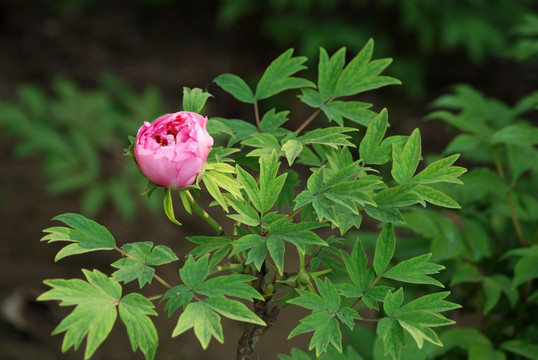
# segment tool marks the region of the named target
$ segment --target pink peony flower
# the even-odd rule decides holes
[[[208,154],[213,143],[213,139],[208,133],[206,129],[207,118],[192,112],[182,111],[176,113],[164,115],[151,123],[145,121],[143,125],[138,131],[134,148],[134,155],[140,169],[149,180],[156,184],[172,189],[178,189],[193,184],[204,163],[206,162]]]

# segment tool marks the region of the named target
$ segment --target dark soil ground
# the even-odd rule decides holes
[[[176,111],[183,86],[200,87],[218,91],[210,82],[217,74],[229,72],[245,75],[257,73],[276,55],[283,50],[260,36],[256,21],[244,22],[233,27],[223,28],[215,25],[216,1],[179,1],[165,8],[148,6],[138,1],[136,8],[126,1],[96,1],[82,11],[74,11],[49,5],[52,1],[31,1],[3,0],[0,4],[0,99],[14,99],[17,86],[30,81],[47,87],[56,75],[67,76],[82,86],[92,88],[96,83],[95,79],[104,72],[112,73],[139,90],[150,84],[162,89],[168,108],[162,112]],[[44,228],[52,226],[50,220],[54,215],[78,210],[79,194],[53,196],[45,192],[39,155],[19,162],[10,150],[17,140],[0,134],[0,224],[2,244],[0,248],[0,360],[65,359],[82,359],[83,351],[60,353],[62,336],[50,336],[51,331],[70,308],[60,308],[54,303],[36,303],[35,298],[46,289],[42,282],[45,278],[80,277],[80,268],[110,270],[109,264],[116,259],[112,254],[86,255],[53,263],[54,256],[59,247],[38,242]],[[447,60],[438,60],[437,70],[442,68],[429,86],[426,98],[413,101],[392,99],[394,106],[393,119],[399,119],[393,129],[405,134],[420,125],[426,151],[439,151],[448,141],[444,129],[437,124],[424,123],[420,120],[426,112],[425,104],[443,92],[452,83],[465,80],[490,91],[490,95],[500,96],[511,102],[527,90],[532,79],[525,79],[523,71],[511,64],[494,63],[479,67],[462,67],[465,63],[447,64]],[[111,209],[103,212],[96,220],[109,228],[119,242],[151,240],[173,246],[180,253],[177,244],[184,243],[183,236],[205,230],[205,225],[197,220],[188,223],[180,230],[161,216],[140,211],[133,223],[126,223]],[[170,335],[177,319],[177,313],[170,320],[163,316],[156,320],[160,337],[157,359],[234,359],[236,343],[243,326],[236,322],[225,322],[225,345],[212,341],[207,351],[202,351],[192,332],[170,340]],[[297,323],[301,313],[284,309],[277,324],[266,334],[258,348],[259,359],[274,359],[278,353],[288,353],[291,346],[304,346],[307,336],[300,336],[292,342],[285,341],[288,333]],[[97,352],[93,359],[143,359],[141,352],[132,354],[123,326],[117,323],[110,337]],[[214,111],[224,117],[241,111],[225,101],[215,101]],[[498,77],[521,80],[522,88],[510,89],[491,84],[507,84]],[[172,266],[164,269],[163,276],[175,276],[177,270]]]

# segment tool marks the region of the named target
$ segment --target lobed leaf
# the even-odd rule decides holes
[[[200,113],[209,97],[212,97],[212,95],[206,92],[204,92],[199,88],[195,88],[191,89],[187,87],[183,87],[183,110],[198,113]]]
[[[252,91],[245,81],[238,76],[233,74],[221,74],[214,79],[214,82],[224,90],[229,93],[233,96],[239,101],[252,104],[255,100],[254,95]]]
[[[72,242],[72,244],[66,246],[59,251],[55,258],[55,262],[67,256],[100,250],[110,250],[115,248],[116,244],[115,239],[105,227],[81,215],[73,213],[66,213],[55,217],[52,220],[58,220],[63,222],[70,227],[51,227],[43,230],[47,235],[41,238],[41,241],[48,241],[48,243],[59,241],[63,241]]]
[[[292,57],[293,49],[289,49],[274,60],[271,63],[267,68],[259,81],[256,88],[255,95],[256,100],[261,100],[269,97],[286,90],[307,87],[316,87],[313,83],[305,79],[294,77],[292,75],[306,68],[303,64],[307,59],[304,57]]]

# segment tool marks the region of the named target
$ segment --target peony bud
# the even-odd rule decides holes
[[[208,133],[206,129],[207,118],[192,112],[183,111],[165,115],[150,123],[146,121],[138,131],[134,148],[134,155],[140,169],[149,180],[156,184],[172,189],[178,189],[193,184],[204,163],[206,162],[208,154],[213,143],[213,139]]]

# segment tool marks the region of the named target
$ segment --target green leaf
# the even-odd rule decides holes
[[[178,285],[166,291],[162,299],[163,301],[168,299],[167,303],[165,304],[164,309],[168,311],[168,316],[170,316],[177,310],[181,307],[185,308],[191,301],[194,296],[194,292],[190,289],[183,285]]]
[[[258,133],[258,129],[255,125],[240,119],[227,119],[215,117],[209,120],[208,124],[212,122],[215,123],[219,123],[220,128],[224,128],[228,129],[227,133],[231,135],[229,141],[227,145],[231,146],[234,144],[250,137],[254,134]]]
[[[289,165],[291,166],[297,157],[301,152],[303,150],[303,146],[301,142],[297,140],[293,139],[291,139],[287,141],[282,145],[281,150],[284,151],[287,160]]]
[[[377,239],[376,244],[373,262],[373,266],[377,275],[383,274],[394,254],[396,242],[394,231],[392,224],[388,223],[384,225],[384,226],[380,234]]]
[[[398,321],[390,318],[382,318],[378,323],[377,328],[377,332],[378,336],[382,339],[384,347],[385,353],[394,359],[399,359],[401,354],[402,348],[406,346],[405,335],[403,329]]]
[[[482,283],[482,288],[485,298],[483,310],[483,314],[489,313],[497,304],[500,298],[501,292],[501,287],[498,282],[488,277],[486,277]]]
[[[260,132],[270,134],[277,137],[286,135],[290,133],[290,131],[280,127],[289,120],[288,115],[290,111],[283,111],[276,113],[274,108],[264,114],[260,122]]]
[[[204,350],[208,347],[211,337],[215,337],[215,339],[221,343],[223,343],[224,339],[219,315],[204,302],[194,302],[188,304],[185,310],[180,316],[177,324],[172,333],[172,337],[175,337],[192,328],[194,328],[194,332],[201,345]]]
[[[344,118],[364,126],[368,126],[378,114],[370,110],[371,104],[355,101],[333,101],[320,107],[330,121],[335,121],[340,126],[344,126]]]
[[[337,320],[329,314],[325,312],[316,312],[300,320],[300,324],[292,330],[288,337],[288,339],[303,333],[314,331],[314,335],[313,335],[309,345],[309,350],[316,349],[316,356],[319,357],[322,353],[326,352],[329,344],[332,344],[337,350],[342,351],[341,340],[341,332]]]
[[[245,264],[254,263],[256,269],[260,270],[268,251],[265,238],[259,235],[255,234],[249,234],[242,237],[234,242],[234,248],[230,255],[232,255],[248,250],[247,258]]]
[[[520,285],[527,281],[532,280],[530,279],[538,278],[538,266],[535,265],[538,264],[538,256],[534,255],[535,256],[526,256],[521,258],[516,264],[514,271],[513,286],[515,287]]]
[[[238,214],[231,214],[226,216],[237,221],[243,224],[251,226],[255,226],[259,225],[260,221],[260,214],[247,202],[243,200],[238,200],[233,198],[229,196],[225,196],[227,202]]]
[[[274,150],[268,158],[259,158],[260,166],[260,178],[259,182],[260,194],[260,208],[257,209],[262,213],[266,213],[272,208],[276,201],[284,184],[287,174],[285,173],[278,176],[277,175],[280,164],[277,160],[277,156]]]
[[[413,176],[416,170],[421,157],[421,139],[419,130],[415,129],[403,147],[403,148],[393,143],[392,149],[393,161],[393,166],[391,172],[393,178],[400,184],[408,182]]]
[[[534,145],[538,144],[538,127],[534,127],[530,125],[526,124],[519,124],[515,125],[510,125],[499,130],[492,135],[491,140],[494,143],[500,143],[520,145]]]
[[[157,315],[154,309],[154,305],[145,297],[140,294],[135,293],[131,293],[121,299],[118,308],[120,318],[126,327],[133,352],[139,348],[144,354],[146,359],[154,359],[156,350],[158,345],[158,335],[155,327],[148,315]]]
[[[340,255],[343,261],[347,271],[347,273],[352,281],[358,288],[361,292],[365,291],[370,284],[367,268],[368,258],[367,260],[366,254],[359,239],[357,239],[354,244],[352,252],[350,256],[342,250],[340,250]]]
[[[460,209],[461,207],[457,202],[444,193],[431,187],[424,185],[419,185],[413,189],[413,192],[425,201],[434,205],[441,206],[447,208]]]
[[[403,289],[399,288],[397,291],[393,292],[388,291],[385,296],[383,304],[385,313],[389,316],[393,317],[397,312],[404,300],[404,296]]]
[[[255,299],[263,300],[263,296],[251,286],[248,282],[255,280],[255,277],[243,274],[230,274],[228,275],[215,277],[208,279],[198,286],[195,290],[196,293],[208,296],[225,295],[245,299],[252,302]]]
[[[224,190],[231,194],[234,198],[238,199],[242,199],[241,192],[241,185],[227,173],[223,173],[222,171],[209,169],[210,170],[205,171],[202,178],[202,181],[210,194],[225,211],[228,212],[228,205],[220,189]]]
[[[360,52],[349,63],[343,70],[338,79],[334,93],[335,97],[347,96],[393,84],[400,84],[401,82],[395,78],[378,75],[393,61],[390,59],[383,59],[370,61],[373,51],[374,42],[371,38]]]
[[[81,215],[72,213],[67,213],[53,217],[53,220],[58,220],[63,222],[70,227],[53,227],[42,230],[48,234],[41,238],[41,241],[48,241],[48,243],[59,241],[65,241],[73,243],[66,246],[59,251],[55,258],[55,262],[67,256],[89,252],[99,250],[110,250],[115,248],[116,244],[115,239],[105,227]]]
[[[262,196],[259,189],[255,179],[249,173],[244,170],[239,166],[236,166],[238,179],[242,184],[247,195],[250,201],[253,205],[259,212],[262,207],[263,203]]]
[[[307,59],[306,57],[292,57],[293,49],[289,49],[272,62],[265,71],[257,85],[255,93],[255,97],[258,101],[269,97],[286,90],[307,87],[316,87],[313,83],[305,79],[294,77],[292,75],[306,68],[306,66],[302,65]]]
[[[267,238],[267,248],[277,268],[279,274],[282,275],[284,266],[284,259],[285,247],[283,242],[281,238],[274,235],[272,235]]]
[[[381,155],[380,145],[385,135],[388,124],[388,113],[386,109],[383,109],[370,123],[362,140],[359,146],[359,152],[362,162],[366,164],[380,164],[384,162]]]
[[[444,182],[463,184],[462,181],[457,178],[467,171],[465,168],[454,166],[450,166],[459,158],[459,154],[456,154],[436,161],[430,164],[412,179],[412,181],[422,184],[426,184]]]
[[[180,276],[184,284],[190,289],[195,289],[206,279],[209,274],[209,266],[208,262],[209,254],[207,254],[196,260],[191,256],[188,257],[184,265],[179,271]]]
[[[256,315],[243,304],[237,301],[229,299],[222,295],[217,295],[215,296],[211,296],[204,299],[204,303],[207,305],[213,310],[228,318],[239,321],[247,322],[259,325],[266,326],[266,323]]]
[[[320,49],[318,68],[318,88],[321,102],[324,103],[332,97],[333,97],[337,82],[341,74],[345,64],[346,47],[342,47],[329,58],[329,57],[325,49],[321,48]]]
[[[379,207],[391,206],[389,207],[403,207],[411,205],[422,202],[422,199],[413,191],[418,185],[411,183],[407,183],[385,189],[375,194],[376,195],[372,198]]]
[[[116,307],[121,297],[121,286],[116,281],[97,270],[91,271],[83,269],[87,282],[79,279],[66,280],[62,279],[55,279],[45,280],[44,283],[52,288],[38,297],[37,301],[59,300],[61,306],[76,305],[75,309],[66,317],[59,324],[53,331],[53,335],[65,332],[62,348],[63,353],[73,346],[76,351],[86,336],[87,338],[85,359],[89,359],[100,345],[106,338],[110,332],[117,317]]]
[[[420,284],[429,284],[444,287],[443,284],[427,275],[435,274],[446,267],[436,264],[430,263],[427,261],[431,258],[431,254],[424,254],[401,262],[388,270],[383,275],[383,277],[404,282]]]
[[[401,313],[418,310],[425,310],[433,312],[442,312],[456,309],[461,307],[460,305],[444,300],[451,292],[445,291],[446,292],[441,292],[425,295],[415,299],[406,304],[399,309],[398,313]]]
[[[151,266],[163,265],[178,260],[178,259],[171,249],[164,245],[160,245],[153,247],[153,242],[139,242],[126,244],[121,248],[129,255],[111,264],[111,266],[119,269],[111,275],[117,281],[126,283],[138,279],[140,289],[147,283],[151,283],[154,272],[154,270]]]
[[[163,205],[165,213],[169,220],[173,222],[175,224],[179,226],[181,226],[181,224],[175,217],[172,199],[171,192],[172,191],[168,188],[164,188],[164,192]]]
[[[214,79],[214,82],[224,90],[229,93],[233,96],[239,101],[252,104],[254,101],[254,95],[252,91],[245,81],[236,75],[232,74],[221,74]]]
[[[406,223],[401,213],[398,209],[394,208],[374,208],[368,207],[364,209],[368,215],[373,218],[384,223],[390,222],[393,223]]]
[[[357,131],[357,129],[348,127],[329,127],[327,128],[321,128],[309,131],[305,134],[295,139],[304,144],[317,144],[326,145],[336,149],[340,146],[348,146],[355,147],[349,140],[350,136],[344,133],[346,132]]]
[[[522,340],[510,340],[502,343],[500,347],[503,349],[532,360],[538,359],[538,345]]]
[[[212,97],[212,95],[206,92],[203,92],[202,89],[196,88],[191,89],[187,87],[183,87],[183,110],[198,113],[200,113],[209,97]]]

